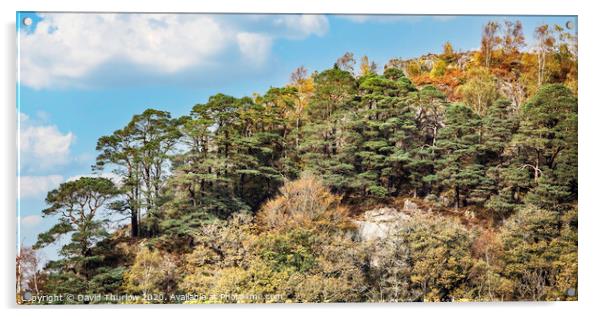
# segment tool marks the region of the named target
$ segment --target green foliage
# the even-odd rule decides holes
[[[509,219],[502,229],[501,237],[504,249],[504,258],[505,266],[502,273],[510,279],[516,281],[513,291],[515,297],[533,300],[540,300],[560,296],[565,297],[569,288],[576,289],[576,274],[567,279],[566,271],[576,273],[576,241],[577,225],[575,217],[576,211],[562,220],[556,213],[531,206],[527,206]]]
[[[436,161],[437,171],[435,176],[441,186],[443,191],[447,190],[452,191],[454,204],[456,208],[464,206],[471,200],[477,203],[481,203],[488,197],[483,197],[479,189],[486,188],[491,185],[491,180],[486,177],[485,168],[477,158],[482,140],[481,131],[481,119],[469,108],[461,104],[451,104],[445,112],[446,125],[440,132],[436,146],[440,158]]]
[[[124,127],[98,140],[96,170],[109,169],[121,179],[116,186],[109,179],[85,177],[65,183],[48,194],[43,215],[57,217],[57,223],[39,236],[35,248],[42,248],[67,236],[69,241],[60,247],[60,259],[49,262],[40,279],[40,294],[77,293],[206,294],[201,303],[500,300],[577,299],[566,292],[577,287],[577,140],[576,58],[565,30],[542,28],[542,36],[561,42],[533,53],[519,51],[525,42],[520,24],[508,22],[502,38],[498,23],[488,23],[485,28],[480,52],[457,52],[446,42],[443,54],[408,61],[392,60],[381,75],[368,57],[363,57],[356,75],[353,53],[346,53],[333,68],[307,76],[305,68],[298,68],[286,87],[270,87],[265,93],[239,98],[218,93],[192,108],[189,114],[175,119],[168,112],[150,109],[134,116]],[[396,207],[408,198],[420,207],[396,231],[377,241],[361,241],[356,225],[366,209],[385,206]],[[130,224],[109,232],[106,225],[118,215],[126,215]],[[538,85],[536,78],[556,84]],[[425,66],[434,61],[429,77]],[[165,297],[164,302],[183,302]]]
[[[446,64],[445,60],[439,59],[434,64],[431,70],[430,75],[432,77],[440,77],[444,75],[447,67],[447,62]]]
[[[445,301],[462,296],[465,291],[462,287],[467,278],[467,274],[472,264],[470,249],[472,238],[469,232],[459,224],[453,221],[442,219],[417,218],[414,222],[410,223],[407,229],[400,232],[402,240],[406,246],[410,274],[409,283],[409,293],[414,300],[431,301]]]
[[[561,211],[567,209],[569,202],[577,198],[577,101],[569,89],[561,85],[555,84],[553,85],[545,85],[521,108],[521,125],[512,142],[513,147],[524,163],[521,168],[525,168],[529,170],[537,187],[529,193],[528,201],[544,208]]]
[[[105,226],[107,219],[101,217],[102,207],[119,193],[112,181],[104,178],[88,177],[82,177],[78,179],[61,184],[59,188],[47,193],[46,203],[51,206],[42,211],[45,216],[58,216],[59,222],[48,231],[39,235],[35,248],[40,248],[55,242],[63,235],[70,234],[70,240],[60,248],[59,253],[63,258],[56,261],[51,261],[46,265],[50,271],[49,281],[50,289],[57,291],[61,289],[72,291],[76,290],[80,291],[86,289],[95,273],[96,264],[102,260],[102,256],[94,252],[93,248],[96,243],[109,236]]]

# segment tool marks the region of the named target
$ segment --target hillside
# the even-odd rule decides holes
[[[45,216],[57,216],[57,224],[39,237],[30,254],[67,236],[70,241],[61,248],[61,259],[28,277],[27,289],[38,294],[129,294],[128,298],[93,297],[86,302],[143,303],[437,301],[577,300],[577,115],[578,111],[576,39],[560,26],[540,26],[532,50],[527,50],[520,22],[485,25],[480,51],[455,52],[450,43],[443,44],[443,51],[408,60],[393,59],[381,70],[365,56],[357,63],[352,53],[343,55],[332,68],[309,73],[303,66],[294,71],[286,87],[271,87],[266,93],[242,98],[218,94],[192,107],[189,115],[173,118],[169,112],[153,109],[134,115],[126,126],[98,139],[97,177],[84,177],[64,183],[47,194]],[[106,223],[118,217],[127,219],[117,231],[109,231]],[[102,177],[108,173],[117,174],[118,181]],[[28,257],[17,265],[28,265]]]

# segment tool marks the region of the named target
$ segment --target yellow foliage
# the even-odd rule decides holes
[[[133,293],[138,293],[152,295],[167,293],[172,292],[175,290],[172,286],[174,285],[175,273],[177,267],[175,259],[168,254],[163,254],[158,250],[152,250],[146,247],[143,247],[137,254],[133,264],[129,270],[125,274],[125,289]]]
[[[258,223],[262,226],[269,229],[278,229],[287,230],[288,228],[305,227],[307,228],[318,227],[326,230],[331,229],[341,229],[350,227],[348,212],[347,208],[340,204],[341,198],[332,194],[328,189],[320,180],[310,174],[305,174],[300,179],[293,181],[288,181],[281,187],[279,196],[267,202],[260,211],[257,216]]]
[[[413,60],[406,63],[406,71],[408,75],[412,77],[419,76],[422,72],[421,65],[419,61],[417,60]]]
[[[431,78],[433,78],[440,77],[444,75],[447,67],[447,63],[443,60],[442,59],[438,59],[434,64],[432,69],[430,73]]]
[[[477,114],[482,115],[486,112],[487,108],[490,107],[499,96],[495,77],[491,75],[487,69],[483,68],[476,68],[470,70],[468,74],[468,81],[463,85],[458,88],[458,90],[463,97],[463,101],[473,109]]]

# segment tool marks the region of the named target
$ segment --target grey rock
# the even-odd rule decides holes
[[[413,212],[418,211],[420,210],[417,204],[408,199],[405,199],[403,209],[405,211]]]
[[[357,234],[359,239],[362,241],[371,241],[385,238],[398,231],[403,228],[404,224],[410,217],[410,216],[393,208],[386,207],[384,208],[379,208],[367,211],[363,215],[362,219],[356,221],[358,228]]]

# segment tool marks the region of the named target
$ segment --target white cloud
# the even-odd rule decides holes
[[[20,190],[20,198],[32,198],[44,196],[50,191],[58,187],[63,180],[63,177],[60,175],[48,175],[44,176],[19,176]]]
[[[312,35],[324,36],[328,32],[329,26],[328,19],[322,15],[287,15],[283,16],[279,16],[275,21],[276,26],[282,26],[289,30],[290,32],[289,36],[296,38],[303,38]]]
[[[36,122],[25,114],[19,113],[20,126],[19,145],[19,149],[21,157],[21,169],[27,171],[44,170],[48,168],[64,164],[69,161],[69,157],[70,147],[75,140],[75,136],[72,132],[63,133],[54,125]]]
[[[438,15],[434,15],[430,16],[426,15],[377,15],[379,14],[371,15],[343,15],[339,18],[346,20],[356,23],[365,23],[369,22],[382,23],[390,23],[401,22],[414,23],[422,21],[429,18],[435,21],[444,22],[452,20],[456,18],[456,16]]]
[[[41,14],[42,19],[31,34],[21,33],[21,78],[24,84],[37,88],[49,86],[55,81],[60,83],[81,77],[98,66],[115,58],[120,58],[137,65],[153,68],[161,72],[174,72],[193,64],[199,64],[220,51],[228,34],[218,23],[208,16],[192,17],[188,15],[118,14],[80,14],[68,13],[56,14]]]
[[[271,39],[267,36],[257,33],[253,33],[243,32],[238,34],[237,35],[237,41],[241,54],[248,60],[257,64],[263,64],[269,54],[271,47]]]
[[[38,89],[42,88],[87,85],[86,76],[94,76],[95,72],[103,73],[102,66],[116,64],[122,69],[127,65],[138,71],[154,74],[172,75],[194,68],[198,70],[219,70],[220,66],[231,66],[234,58],[228,54],[232,48],[238,47],[240,55],[236,61],[244,65],[249,61],[262,61],[269,57],[273,35],[296,39],[315,34],[322,35],[329,29],[327,17],[316,15],[297,15],[271,16],[253,21],[242,16],[209,15],[201,14],[120,14],[44,13],[33,31],[22,30],[20,34],[20,79],[23,84]],[[253,31],[253,27],[261,31]]]
[[[21,218],[20,221],[21,224],[28,227],[34,227],[38,225],[41,221],[41,217],[37,215],[30,215]]]

